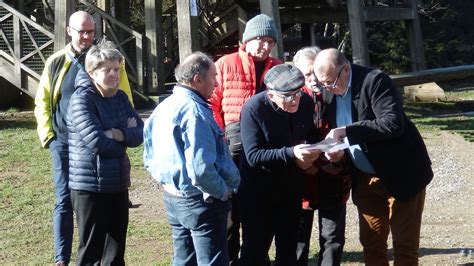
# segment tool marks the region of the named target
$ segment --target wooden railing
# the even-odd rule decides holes
[[[0,2],[0,71],[3,77],[16,86],[28,94],[34,96],[37,86],[45,61],[53,52],[54,48],[53,41],[54,35],[37,23],[19,12],[4,2]]]
[[[0,1],[0,71],[5,79],[31,96],[34,97],[43,68],[47,58],[54,52],[54,34],[20,12],[7,4]],[[127,63],[127,73],[132,86],[134,89],[142,94],[146,93],[144,86],[144,71],[145,61],[143,45],[143,36],[122,23],[92,4],[85,0],[79,0],[79,2],[100,16],[100,21],[95,22],[103,24],[103,32],[97,34],[107,36],[110,40],[114,41],[124,56]]]
[[[430,69],[413,72],[409,72],[397,75],[390,75],[396,85],[400,87],[425,83],[431,82],[435,82],[453,80],[457,80],[467,78],[474,77],[474,65],[464,65],[460,66],[442,68]]]

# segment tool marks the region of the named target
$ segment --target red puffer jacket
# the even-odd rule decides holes
[[[245,52],[245,44],[239,48],[239,51],[222,57],[216,62],[217,70],[217,77],[218,85],[215,89],[210,101],[214,116],[219,126],[224,129],[224,126],[232,122],[240,121],[240,113],[243,105],[249,98],[255,94],[256,88],[256,80],[255,65],[251,55]],[[265,61],[265,66],[259,82],[262,88],[264,88],[263,79],[267,71],[273,66],[283,63],[278,59],[269,57]]]

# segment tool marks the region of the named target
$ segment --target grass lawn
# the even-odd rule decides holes
[[[35,128],[36,124],[31,113],[26,114],[11,110],[0,114],[0,264],[47,264],[53,262],[52,211],[54,200],[53,186],[51,178],[51,165],[49,152],[40,147]],[[172,252],[172,245],[170,229],[166,221],[165,213],[159,208],[146,212],[141,208],[131,209],[127,241],[126,260],[128,264],[153,264],[158,265],[169,264]],[[408,114],[421,130],[453,130],[463,133],[472,140],[472,133],[474,129],[474,116],[464,116],[464,107],[454,100],[474,100],[474,91],[447,93],[449,101],[437,103],[407,103],[405,107]],[[158,192],[153,191],[151,179],[142,166],[142,146],[134,149],[129,149],[132,165],[132,186],[129,190],[137,197],[154,197]],[[73,249],[73,259],[77,248],[77,233],[76,231]],[[311,255],[317,254],[317,245],[312,245]]]

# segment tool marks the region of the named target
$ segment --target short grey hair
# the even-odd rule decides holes
[[[212,64],[214,64],[213,60],[206,54],[202,52],[195,52],[190,55],[184,59],[182,63],[176,67],[175,72],[175,76],[176,80],[180,83],[188,84],[192,83],[195,75],[202,75],[206,74],[209,69],[210,69]]]
[[[115,44],[111,41],[103,40],[96,45],[92,45],[86,55],[85,62],[85,68],[87,72],[91,72],[99,68],[104,62],[117,60],[122,64],[123,57],[119,50],[117,49]]]
[[[309,47],[305,47],[297,51],[297,52],[293,58],[293,63],[295,66],[299,64],[298,63],[304,60],[313,60],[315,59],[317,55],[321,50],[318,46],[311,46]]]

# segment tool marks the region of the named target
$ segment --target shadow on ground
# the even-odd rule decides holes
[[[36,129],[36,122],[33,120],[35,119],[23,120],[1,119],[0,119],[0,130],[7,129],[18,129],[22,128],[27,129]]]
[[[468,141],[474,142],[474,101],[470,100],[464,101],[449,101],[422,103],[406,102],[404,108],[409,117],[419,126],[428,128],[435,127],[439,128],[443,130],[453,131],[460,134]]]

